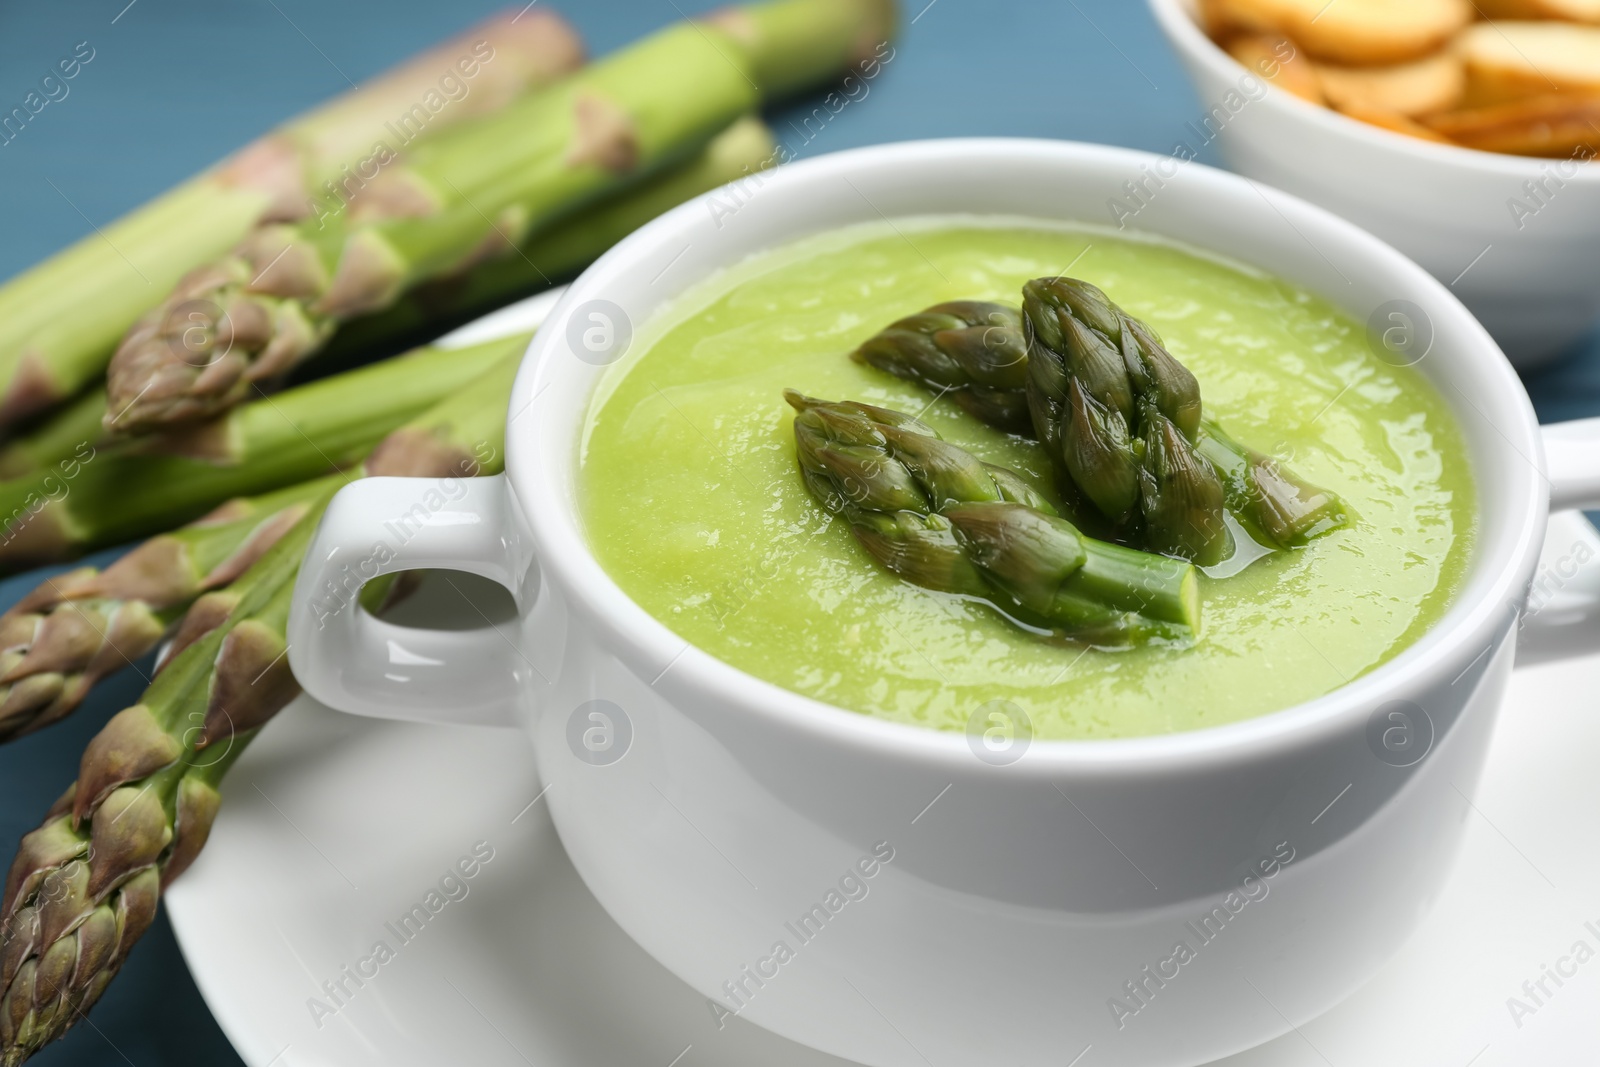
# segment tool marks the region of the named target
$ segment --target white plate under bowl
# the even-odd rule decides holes
[[[250,1067],[435,1067],[439,1064],[682,1067],[819,1067],[842,1064],[735,1019],[719,1030],[704,1000],[654,962],[610,920],[580,882],[549,822],[527,739],[519,732],[392,723],[340,715],[304,698],[291,705],[230,772],[224,807],[205,853],[167,895],[168,911],[198,985],[225,1032]],[[1271,1043],[1223,1062],[1229,1067],[1592,1067],[1600,1044],[1600,955],[1579,964],[1570,954],[1578,941],[1600,953],[1600,851],[1593,847],[1600,804],[1599,656],[1518,672],[1476,804],[1461,803],[1468,827],[1460,866],[1422,929],[1374,980],[1338,1009]],[[480,841],[494,857],[433,901],[438,912],[396,935],[400,923]],[[418,594],[421,606],[459,596],[460,576]],[[1064,1050],[1058,1067],[1094,1067],[1093,1047]],[[1574,972],[1557,987],[1545,967]],[[393,955],[380,965],[373,952],[382,940]],[[343,969],[371,972],[360,986]],[[343,983],[337,1003],[323,983]],[[1512,1014],[1512,996],[1534,1010]]]

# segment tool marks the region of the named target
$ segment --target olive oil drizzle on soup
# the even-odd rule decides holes
[[[1271,277],[1161,243],[1011,220],[931,219],[849,228],[768,252],[700,283],[642,329],[624,359],[608,369],[593,399],[584,431],[580,492],[587,539],[601,563],[627,594],[686,641],[757,677],[831,704],[903,723],[958,730],[988,701],[1008,700],[1028,714],[1036,738],[1079,739],[1148,735],[1232,722],[1321,696],[1394,657],[1444,613],[1466,575],[1474,533],[1474,494],[1461,436],[1449,407],[1417,370],[1392,366],[1371,353],[1362,326],[1317,297]],[[1036,444],[1005,436],[912,385],[851,361],[846,353],[890,321],[948,299],[1019,301],[1023,281],[1063,273],[1093,281],[1130,313],[1148,322],[1201,383],[1205,408],[1237,439],[1292,463],[1296,472],[1344,497],[1353,523],[1305,548],[1267,556],[1228,579],[1201,578],[1205,630],[1194,646],[1104,651],[1044,641],[1011,625],[984,605],[911,586],[880,569],[807,493],[797,473],[785,386],[824,398],[859,400],[915,414],[984,460],[1013,467],[1053,497],[1047,461]]]

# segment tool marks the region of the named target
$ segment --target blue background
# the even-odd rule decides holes
[[[0,112],[16,106],[55,62],[85,40],[96,50],[65,99],[48,105],[0,155],[0,277],[8,277],[197,171],[277,122],[465,26],[499,6],[490,0],[334,4],[312,0],[93,0],[70,4],[6,4],[0,11]],[[895,57],[866,99],[843,110],[809,144],[798,123],[815,101],[770,114],[777,135],[800,157],[883,141],[958,135],[1019,135],[1086,140],[1168,152],[1200,106],[1142,3],[1132,0],[909,0]],[[238,1064],[194,987],[164,918],[151,930],[87,1022],[32,1061],[44,1067],[76,1065]],[[70,721],[0,750],[0,853],[9,858],[12,846],[74,777],[81,748],[111,713],[136,701],[145,680],[129,670],[103,685]],[[597,55],[709,4],[681,0],[570,0],[562,9]],[[1600,413],[1600,337],[1528,382],[1545,421]],[[34,574],[0,582],[0,610],[9,606],[40,579]]]

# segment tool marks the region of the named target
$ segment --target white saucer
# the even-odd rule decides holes
[[[511,731],[389,723],[341,715],[303,698],[287,709],[229,775],[225,805],[204,855],[167,896],[169,913],[196,982],[226,1033],[250,1067],[475,1064],[821,1067],[844,1062],[803,1048],[734,1018],[719,1032],[705,1001],[637,948],[588,894],[564,853],[547,814],[527,739]],[[1229,1067],[1493,1067],[1593,1067],[1600,1046],[1600,956],[1588,960],[1537,1004],[1523,990],[1583,941],[1600,953],[1600,851],[1594,847],[1600,804],[1599,656],[1519,671],[1515,679],[1455,875],[1421,930],[1375,980],[1332,1013],[1267,1045],[1223,1062]],[[448,888],[459,900],[426,895],[480,841],[494,857]],[[432,902],[438,909],[407,942],[395,934],[401,915]],[[415,601],[434,617],[462,585],[433,587]],[[359,986],[341,970],[365,961],[370,977]],[[380,939],[393,952],[387,963],[372,958]],[[1535,1009],[1513,1019],[1511,996]],[[322,986],[344,980],[337,1002]],[[1094,1067],[1092,1047],[1073,1067]],[[1082,1050],[1063,1048],[1062,1067]]]

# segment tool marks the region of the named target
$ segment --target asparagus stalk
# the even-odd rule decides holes
[[[177,649],[138,703],[115,716],[86,748],[78,780],[20,845],[0,901],[0,1063],[13,1067],[61,1035],[97,1000],[153,917],[160,892],[190,865],[204,845],[220,803],[220,780],[263,725],[300,692],[287,665],[285,627],[295,580],[313,529],[337,485],[326,481],[309,493],[303,514],[229,586],[207,592],[189,609],[175,642]],[[520,359],[508,356],[469,385],[389,437],[367,463],[370,473],[447,477],[498,471],[503,463],[507,395]]]
[[[458,477],[495,473],[503,468],[508,403],[515,378],[522,364],[527,338],[524,334],[489,367],[470,382],[383,438],[361,466],[361,476]]]
[[[213,168],[0,286],[0,430],[78,393],[98,379],[122,336],[191,270],[222,255],[259,224],[318,215],[407,140],[427,139],[463,121],[498,110],[528,89],[549,84],[582,63],[582,45],[562,18],[540,9],[498,14],[366,84],[276,129]],[[455,88],[450,99],[440,91],[443,77]]]
[[[1045,421],[1056,441],[1050,456],[1065,468],[1060,429],[1071,425],[1066,441],[1075,445],[1074,458],[1104,499],[1108,484],[1120,506],[1136,499],[1142,509],[1143,470],[1158,463],[1191,462],[1191,452],[1206,461],[1220,482],[1227,511],[1252,538],[1269,549],[1296,548],[1348,522],[1339,497],[1304,480],[1281,463],[1235,442],[1215,419],[1201,418],[1193,437],[1173,423],[1183,440],[1142,462],[1143,442],[1129,438],[1127,450],[1107,452],[1096,447],[1128,424],[1112,419],[1105,405],[1090,400],[1080,382],[1075,400],[1084,413],[1081,426],[1072,424],[1072,409],[1053,402],[1046,405]],[[1015,306],[965,301],[938,305],[898,321],[863,343],[852,355],[862,362],[950,397],[967,412],[1006,432],[1034,436],[1035,428],[1028,401],[1029,364],[1027,327]],[[1118,309],[1114,314],[1133,324],[1129,339],[1143,352],[1142,338],[1166,355],[1152,331]],[[1104,356],[1108,338],[1093,327],[1072,330],[1073,337],[1090,339],[1089,354]],[[1064,495],[1080,506],[1087,493],[1070,474],[1062,480]],[[1091,500],[1085,520],[1116,531]],[[1065,373],[1054,371],[1048,376],[1057,396]],[[1143,535],[1143,523],[1121,530],[1123,537]],[[1159,492],[1153,502],[1158,510],[1175,496]],[[1174,483],[1171,471],[1155,480],[1158,488]],[[1208,478],[1199,480],[1212,501],[1215,491]],[[1195,425],[1192,411],[1184,410],[1183,426]],[[1163,429],[1163,447],[1171,436]]]
[[[687,23],[666,29],[490,116],[441,136],[394,161],[357,196],[348,210],[329,218],[260,228],[227,256],[191,273],[164,303],[140,320],[124,339],[108,369],[108,427],[133,432],[214,415],[236,404],[259,382],[275,379],[325,346],[339,322],[392,306],[404,291],[487,258],[507,255],[532,234],[589,202],[692,154],[760,101],[761,57],[795,47],[813,49],[828,38],[809,31],[793,41],[759,35],[755,51],[716,25]],[[785,14],[782,26],[802,26],[807,12],[832,12],[842,0],[776,0]],[[831,27],[854,41],[861,27],[842,19]],[[748,13],[758,23],[766,16],[758,9]]]
[[[845,519],[862,546],[887,569],[922,587],[982,599],[1013,621],[1100,646],[1129,646],[1156,640],[1191,641],[1200,631],[1198,584],[1192,563],[1087,538],[1011,470],[978,461],[915,418],[866,404],[822,402],[789,390],[784,397],[797,410],[794,427],[799,463],[806,484],[824,509]]]
[[[30,430],[0,445],[0,479],[9,480],[28,476],[69,458],[80,450],[99,447],[107,438],[102,425],[105,409],[104,388],[92,388],[81,393]]]
[[[895,0],[776,0],[763,4],[725,8],[706,17],[706,22],[733,37],[746,57],[751,74],[765,99],[783,99],[851,72],[865,74],[875,60],[882,59],[896,26]]]
[[[282,487],[356,463],[388,433],[513,353],[522,353],[529,337],[523,334],[460,349],[427,349],[301,386],[235,409],[223,418],[153,441],[139,441],[89,452],[32,477],[0,485],[0,570],[63,559],[90,549],[154,533],[194,519],[229,498]]]
[[[256,497],[231,500],[192,525],[153,537],[103,570],[88,567],[47,580],[0,617],[0,743],[60,720],[76,708],[97,681],[150,651],[200,596],[232,583],[303,518],[314,503],[349,479],[338,473]],[[446,478],[500,469],[506,401],[522,357],[519,349],[510,351],[481,376],[383,439],[363,463],[357,474]]]
[[[352,320],[337,330],[324,358],[335,363],[349,353],[373,351],[425,332],[436,333],[576,274],[622,238],[660,214],[697,195],[761,169],[775,157],[771,132],[752,116],[737,121],[690,160],[634,188],[629,188],[529,239],[514,254],[485,261],[461,273],[418,286],[386,311]],[[6,454],[0,449],[0,465]]]

